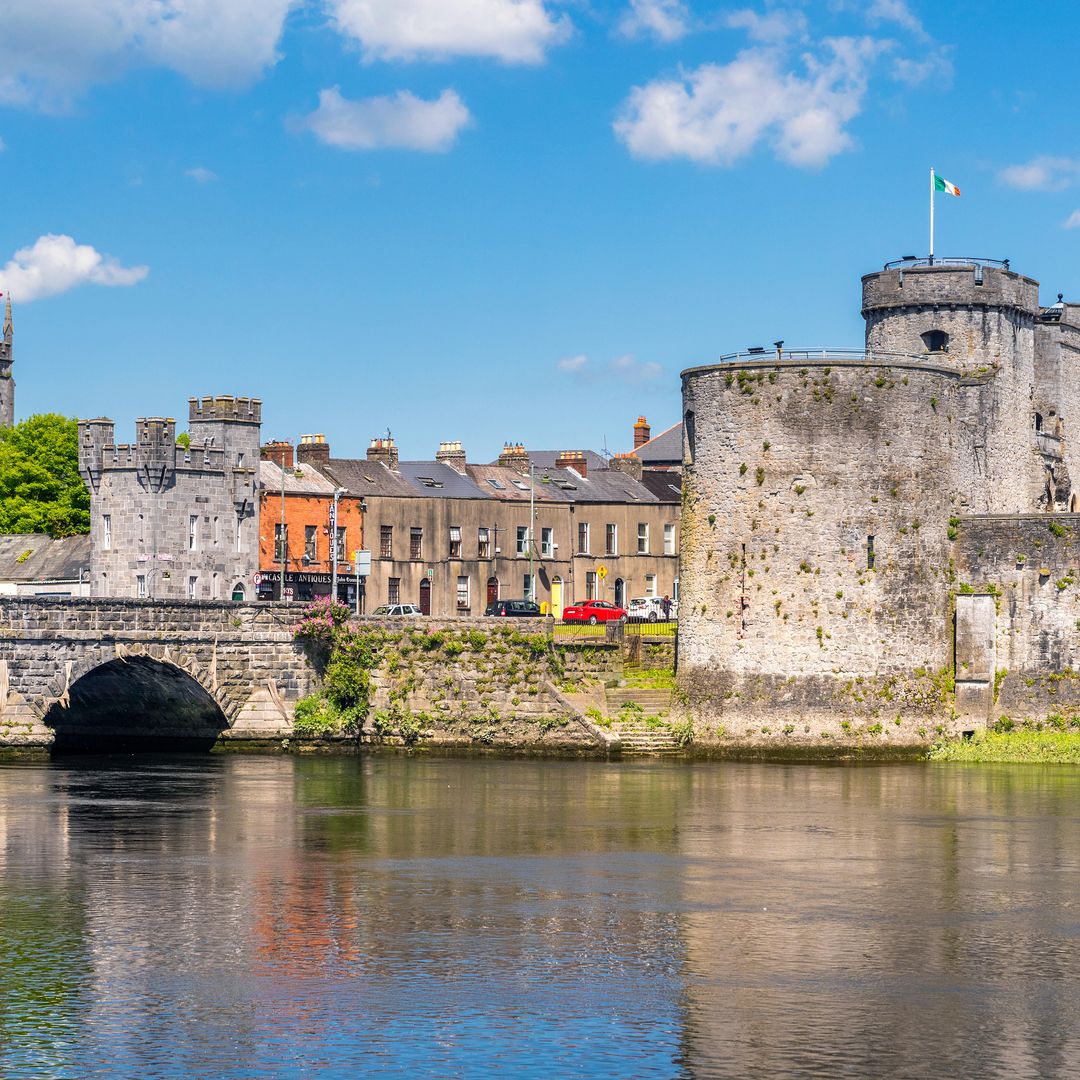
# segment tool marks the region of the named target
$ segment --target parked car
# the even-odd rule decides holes
[[[542,613],[539,605],[533,601],[523,600],[497,600],[488,604],[484,614],[488,616],[513,617],[540,617]]]
[[[630,599],[627,608],[627,614],[629,621],[645,621],[653,623],[660,621],[668,621],[677,619],[678,601],[669,600],[669,612],[665,616],[663,608],[663,597],[639,597]]]
[[[417,605],[411,604],[395,604],[391,605],[382,605],[376,608],[372,613],[373,616],[418,616],[423,614],[421,610]]]
[[[619,621],[625,621],[627,614],[626,610],[611,603],[602,601],[577,602],[563,610],[563,622],[586,622],[592,625],[602,622]]]

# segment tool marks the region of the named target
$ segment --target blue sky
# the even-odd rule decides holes
[[[679,370],[751,344],[859,345],[859,276],[902,254],[926,254],[929,165],[961,187],[961,199],[939,196],[937,253],[1002,257],[1043,283],[1043,298],[1080,297],[1080,149],[1072,116],[1078,76],[1047,57],[1080,26],[1078,16],[1058,5],[956,1],[948,5],[899,0],[829,0],[751,5],[655,0],[8,0],[0,7],[0,286],[16,300],[17,411],[112,416],[126,435],[137,415],[180,415],[190,394],[249,393],[264,398],[264,438],[325,432],[336,454],[354,455],[389,427],[406,457],[431,457],[440,439],[462,439],[472,460],[491,460],[505,439],[540,448],[626,449],[638,412],[659,430],[679,417]]]

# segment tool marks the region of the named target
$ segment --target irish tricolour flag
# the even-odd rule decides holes
[[[934,190],[948,193],[948,194],[959,197],[960,195],[960,189],[949,181],[939,176],[935,172],[934,177]]]

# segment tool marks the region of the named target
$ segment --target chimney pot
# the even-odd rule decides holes
[[[303,464],[309,464],[318,470],[329,463],[330,455],[330,448],[324,434],[302,434],[296,454],[298,463]]]
[[[633,445],[635,450],[642,445],[650,440],[651,436],[651,429],[647,421],[645,416],[639,416],[633,428],[634,434],[634,441]]]
[[[294,451],[293,444],[286,440],[275,440],[263,445],[260,450],[260,457],[264,460],[276,462],[282,470],[294,468]]]

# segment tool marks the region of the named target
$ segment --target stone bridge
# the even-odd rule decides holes
[[[314,676],[290,631],[299,609],[296,605],[108,599],[0,598],[0,745],[72,748],[105,740],[134,745],[158,742],[165,736],[176,743],[209,746],[219,739],[277,739],[290,734],[294,702],[311,691]]]

